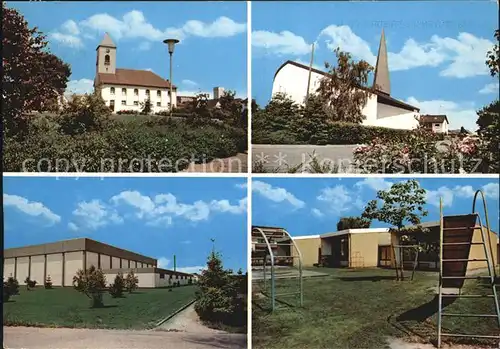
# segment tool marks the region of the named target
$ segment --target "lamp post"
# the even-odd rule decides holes
[[[168,45],[168,50],[170,58],[170,81],[169,88],[170,108],[170,117],[172,117],[173,107],[172,92],[173,88],[172,77],[172,59],[175,46],[179,41],[180,40],[174,39],[167,39],[163,41],[163,42]]]

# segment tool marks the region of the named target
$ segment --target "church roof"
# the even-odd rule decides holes
[[[99,45],[98,47],[101,46],[107,47],[116,48],[116,46],[107,32],[104,35],[103,39]]]
[[[95,84],[97,86],[102,84],[143,87],[158,88],[170,88],[170,82],[164,79],[151,71],[145,70],[121,69],[116,69],[116,74],[102,73],[97,73]],[[173,89],[177,89],[175,85],[172,85]]]
[[[425,115],[421,115],[420,120],[423,123],[444,123],[445,120],[449,125],[449,122],[446,115],[433,115],[427,114]]]
[[[358,86],[359,89],[367,90],[371,93],[377,95],[377,99],[378,103],[379,103],[396,107],[410,111],[418,112],[420,109],[416,107],[396,99],[381,91],[362,86]],[[288,60],[280,66],[275,73],[274,79],[281,69],[288,64],[291,64],[303,69],[309,70],[311,67],[294,61]],[[311,68],[311,70],[316,73],[322,75],[326,76],[329,74],[326,72],[315,68]]]
[[[373,87],[379,91],[390,95],[390,82],[389,75],[388,60],[386,44],[384,29],[382,31],[379,48],[375,69]]]

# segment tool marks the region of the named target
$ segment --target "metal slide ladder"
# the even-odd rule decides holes
[[[439,256],[440,260],[439,277],[438,330],[437,347],[441,349],[442,337],[482,338],[498,340],[498,346],[500,349],[500,313],[497,286],[498,281],[495,268],[490,233],[490,227],[489,223],[485,197],[483,191],[477,190],[474,196],[472,214],[461,216],[443,216],[443,209],[442,198],[440,201],[440,251]],[[465,317],[488,318],[497,318],[499,330],[499,335],[487,335],[444,333],[442,331],[442,317]],[[496,314],[471,314],[443,313],[443,298],[493,298]],[[443,294],[443,288],[450,287],[461,289],[466,279],[478,279],[489,280],[491,287],[492,293],[487,295],[471,294]],[[483,246],[485,259],[453,258],[446,258],[455,252],[460,249],[469,256],[471,245],[479,245]],[[488,276],[467,276],[466,273],[468,262],[486,262],[488,271]],[[476,211],[476,200],[480,194],[483,202],[486,227],[487,231],[485,232],[480,216]],[[475,230],[477,229],[476,222],[479,222],[481,234],[481,242],[475,242],[472,240]],[[469,226],[452,226],[460,221],[469,220]],[[460,236],[460,232],[469,234],[465,239],[466,241],[457,241],[457,235],[459,240],[464,240],[464,235]],[[461,268],[457,268],[453,269],[452,263],[455,263],[454,267],[462,265]],[[455,238],[454,243],[449,241]]]
[[[302,256],[295,242],[287,231],[284,228],[282,231],[291,242],[290,244],[276,243],[277,246],[289,246],[296,249],[297,255],[293,257],[291,249],[290,252],[291,256],[278,256],[273,253],[269,240],[265,232],[260,227],[252,227],[252,237],[260,237],[264,239],[269,255],[266,255],[262,258],[264,259],[263,266],[264,291],[260,293],[271,298],[271,308],[273,312],[276,308],[276,297],[293,296],[299,295],[299,303],[302,308],[303,304],[303,285],[302,262]],[[276,294],[276,279],[275,266],[276,258],[279,258],[282,257],[298,259],[299,281],[299,291],[295,292],[291,292]],[[266,269],[267,258],[270,257],[271,277],[270,279],[271,283],[271,291],[269,295],[267,292]],[[257,259],[261,259],[261,257],[252,257],[252,261]]]

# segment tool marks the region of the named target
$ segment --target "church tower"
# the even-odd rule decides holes
[[[388,60],[386,44],[385,35],[383,28],[382,31],[379,48],[376,64],[374,78],[373,87],[378,91],[390,95],[390,82],[389,75]]]
[[[100,44],[96,48],[97,53],[96,68],[96,74],[102,73],[109,74],[116,74],[116,46],[111,39],[107,32],[104,37]]]

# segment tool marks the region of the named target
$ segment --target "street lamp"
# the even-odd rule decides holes
[[[168,50],[170,58],[170,84],[169,88],[170,108],[170,117],[172,117],[173,108],[172,91],[173,87],[172,78],[172,66],[173,68],[172,62],[172,58],[175,46],[179,41],[180,40],[174,39],[167,39],[162,42],[168,45]]]

